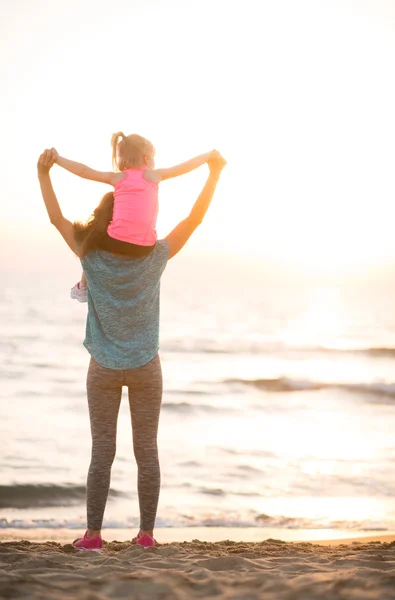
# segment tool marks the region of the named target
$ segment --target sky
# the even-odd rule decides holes
[[[0,115],[2,180],[0,236],[1,261],[19,268],[41,259],[55,262],[68,250],[48,222],[36,179],[36,161],[43,148],[55,146],[61,155],[103,170],[111,169],[110,135],[115,131],[137,132],[151,140],[157,149],[157,167],[166,167],[217,147],[229,161],[206,219],[189,245],[189,254],[260,260],[265,264],[304,271],[336,273],[372,268],[395,263],[395,0],[203,0],[116,0],[4,0],[0,4]],[[161,184],[158,235],[166,235],[188,212],[206,179],[206,166],[189,175]],[[71,219],[86,219],[108,187],[76,178],[57,167],[53,169],[53,184],[65,215]]]

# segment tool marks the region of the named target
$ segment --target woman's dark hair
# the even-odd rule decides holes
[[[113,212],[114,196],[113,192],[106,193],[93,213],[85,223],[79,222],[74,222],[74,234],[77,244],[79,257],[82,258],[88,253],[98,247],[101,240],[105,234],[113,216]]]

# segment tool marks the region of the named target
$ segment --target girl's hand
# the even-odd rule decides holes
[[[50,169],[56,161],[56,151],[53,151],[53,149],[46,149],[40,156],[37,165],[38,174],[39,176],[48,174]]]
[[[58,162],[59,158],[59,154],[55,148],[53,147],[52,146],[51,150],[53,154],[53,155],[55,158],[55,162]]]
[[[208,161],[208,165],[209,167],[210,173],[217,173],[219,174],[226,165],[227,163],[226,161],[218,151],[213,151],[216,153],[214,157]]]

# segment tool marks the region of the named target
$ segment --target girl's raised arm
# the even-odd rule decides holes
[[[59,166],[80,177],[90,180],[111,185],[114,185],[124,177],[123,173],[105,172],[95,170],[83,164],[62,157],[53,149],[56,154],[56,162]]]
[[[148,178],[158,183],[158,182],[186,174],[196,169],[207,162],[216,158],[220,155],[218,151],[214,150],[213,151],[200,155],[189,160],[172,167],[163,169],[156,169],[148,172]]]

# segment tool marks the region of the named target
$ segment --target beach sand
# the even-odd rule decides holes
[[[211,542],[194,541],[159,544],[156,548],[145,550],[129,542],[107,542],[101,554],[90,552],[76,552],[70,543],[18,541],[0,542],[0,599],[28,598],[32,600],[107,600],[128,598],[139,600],[189,600],[195,598],[245,600],[340,600],[395,599],[395,535],[319,542],[287,542],[271,539],[259,542],[237,542],[233,541]]]

